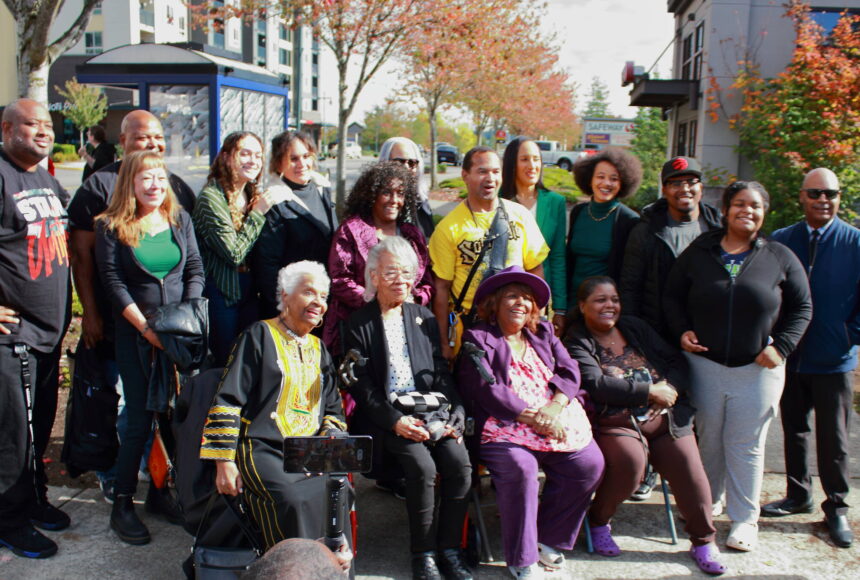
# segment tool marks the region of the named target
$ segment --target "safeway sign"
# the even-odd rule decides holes
[[[608,146],[630,147],[634,134],[635,123],[633,119],[583,118],[583,140],[582,144],[584,149],[604,148]]]

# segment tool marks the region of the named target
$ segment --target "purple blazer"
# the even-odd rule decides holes
[[[376,228],[371,220],[358,216],[352,216],[341,224],[334,235],[328,261],[328,271],[331,281],[329,306],[323,330],[323,340],[332,354],[340,355],[340,339],[338,329],[339,323],[349,318],[352,313],[367,304],[364,298],[365,269],[367,257],[371,248],[379,243],[376,233]],[[429,307],[434,289],[434,284],[429,266],[429,256],[427,243],[419,228],[409,223],[399,224],[400,235],[410,242],[418,257],[418,270],[413,291],[414,300],[417,304]]]
[[[511,363],[511,350],[498,326],[485,323],[480,323],[465,332],[462,338],[463,345],[469,341],[487,354],[481,362],[488,374],[496,379],[492,385],[481,376],[471,358],[466,355],[461,347],[457,373],[458,388],[468,413],[475,419],[475,434],[479,440],[485,421],[490,417],[494,417],[504,425],[510,424],[529,406],[509,388],[509,370]],[[578,363],[572,359],[559,339],[554,335],[552,325],[548,322],[540,322],[535,334],[524,328],[523,333],[542,361],[554,373],[549,382],[553,392],[563,392],[570,400],[577,399],[584,405],[585,391],[581,389]]]

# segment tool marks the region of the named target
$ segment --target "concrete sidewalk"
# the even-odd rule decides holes
[[[57,580],[71,578],[160,580],[184,577],[179,566],[189,553],[192,538],[180,528],[150,516],[139,509],[154,538],[148,546],[130,546],[118,540],[108,526],[110,508],[97,489],[51,488],[51,500],[69,513],[73,526],[61,532],[48,534],[59,543],[59,554],[46,560],[26,560],[0,548],[0,580]],[[606,558],[586,553],[582,546],[570,553],[564,569],[552,578],[704,578],[687,554],[690,545],[683,535],[683,523],[675,517],[680,536],[678,545],[671,545],[660,493],[654,493],[648,502],[623,505],[613,523],[615,537],[623,551],[619,558]],[[779,519],[761,519],[760,548],[748,554],[725,550],[725,560],[732,570],[725,578],[823,579],[860,577],[860,538],[847,550],[832,546],[820,512]],[[369,481],[359,476],[357,483],[357,500],[359,519],[357,579],[409,579],[408,529],[404,502],[374,488]],[[762,502],[780,498],[784,491],[781,426],[777,420],[770,431]],[[498,520],[494,506],[483,509],[497,562],[479,566],[479,578],[510,578],[503,564]],[[860,501],[859,459],[860,441],[856,415],[851,449],[853,502]],[[725,515],[717,519],[718,543],[722,547],[730,525]],[[850,514],[854,531],[860,534],[860,508]],[[824,499],[816,480],[816,503]]]

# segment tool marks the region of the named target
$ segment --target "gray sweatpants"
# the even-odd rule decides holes
[[[754,363],[739,367],[726,367],[699,355],[684,353],[691,365],[691,400],[696,409],[695,421],[701,457],[711,488],[712,499],[714,503],[726,496],[726,511],[732,522],[756,524],[760,512],[759,501],[763,477],[765,440],[770,422],[777,416],[779,403],[784,384],[785,366],[779,366],[773,369],[767,369]]]

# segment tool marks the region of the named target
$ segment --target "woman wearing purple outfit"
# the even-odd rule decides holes
[[[340,355],[340,338],[339,325],[354,312],[365,305],[365,267],[370,249],[387,236],[401,236],[411,244],[418,257],[418,269],[410,300],[422,306],[429,306],[432,297],[433,283],[426,240],[418,227],[406,221],[414,221],[417,199],[417,186],[415,178],[409,170],[397,163],[385,162],[371,166],[359,177],[346,202],[344,220],[334,235],[328,262],[328,271],[331,278],[330,302],[323,332],[323,341],[334,356]]]
[[[549,302],[550,288],[540,277],[525,272],[520,266],[512,266],[484,280],[476,291],[475,300],[481,322],[464,333],[458,383],[465,406],[476,421],[475,434],[480,438],[479,457],[490,471],[497,493],[505,556],[511,574],[516,578],[536,578],[542,575],[542,566],[559,569],[565,560],[561,552],[572,548],[593,494],[600,482],[604,471],[603,455],[593,439],[590,425],[582,406],[584,393],[581,389],[578,365],[570,357],[549,322],[539,322],[539,311]],[[539,469],[544,471],[547,479],[539,502]]]

